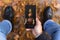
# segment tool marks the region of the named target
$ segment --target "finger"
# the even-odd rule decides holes
[[[38,18],[38,14],[36,14],[36,18]]]

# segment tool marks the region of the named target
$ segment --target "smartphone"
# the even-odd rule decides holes
[[[25,28],[34,28],[34,27],[36,23],[36,5],[26,5],[25,8]]]

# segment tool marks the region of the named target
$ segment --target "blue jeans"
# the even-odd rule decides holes
[[[56,23],[52,20],[49,20],[44,23],[44,28],[45,32],[47,32],[52,38],[52,40],[60,40],[60,25]]]
[[[6,35],[7,35],[11,32],[12,28],[12,26],[11,22],[7,20],[2,20],[4,21],[0,22],[0,40],[6,40]]]

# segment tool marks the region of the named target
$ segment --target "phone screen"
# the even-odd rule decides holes
[[[28,28],[34,28],[34,27],[36,23],[36,5],[26,5],[25,8],[25,27]]]

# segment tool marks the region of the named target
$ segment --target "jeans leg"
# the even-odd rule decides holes
[[[58,31],[59,30],[60,32],[60,25],[59,25],[53,21],[49,20],[46,22],[45,21],[44,28],[44,29],[49,35],[54,36],[52,34]]]
[[[10,21],[6,20],[3,20],[0,24],[0,31],[6,35],[10,33],[12,29],[12,25]]]

